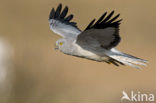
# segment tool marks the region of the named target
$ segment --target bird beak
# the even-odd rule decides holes
[[[58,47],[55,47],[55,50],[58,50]]]
[[[58,46],[56,44],[54,49],[57,50],[58,50]]]

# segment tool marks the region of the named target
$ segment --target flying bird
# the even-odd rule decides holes
[[[65,54],[84,58],[100,62],[104,62],[118,66],[121,65],[128,65],[135,68],[142,68],[138,65],[141,65],[146,66],[147,61],[130,55],[119,51],[115,48],[119,43],[121,39],[119,33],[119,26],[122,20],[122,19],[117,20],[120,15],[120,14],[114,16],[114,10],[110,13],[104,12],[104,13],[97,21],[94,18],[82,32],[77,26],[77,23],[70,20],[74,19],[73,18],[73,14],[71,14],[67,16],[68,10],[68,6],[63,7],[62,9],[62,4],[59,4],[55,11],[54,7],[52,9],[49,16],[49,21],[50,29],[54,32],[61,36],[62,38],[56,41],[56,48]]]

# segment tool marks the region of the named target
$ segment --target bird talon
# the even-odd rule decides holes
[[[108,64],[112,64],[112,62],[108,61]]]

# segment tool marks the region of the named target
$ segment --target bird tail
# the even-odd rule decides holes
[[[142,68],[137,65],[144,66],[148,66],[146,65],[147,61],[148,60],[141,59],[128,54],[124,53],[121,52],[113,48],[113,50],[112,48],[110,53],[108,53],[108,55],[109,57],[114,59],[126,65],[139,69],[140,69]]]

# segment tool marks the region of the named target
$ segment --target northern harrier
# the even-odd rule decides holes
[[[62,52],[66,54],[85,58],[101,62],[111,63],[117,66],[122,65],[128,65],[136,68],[140,68],[140,67],[136,65],[144,65],[145,67],[147,61],[130,55],[121,52],[114,48],[119,44],[121,37],[120,39],[119,32],[119,26],[122,19],[118,20],[116,19],[118,18],[120,14],[117,15],[113,17],[114,11],[112,11],[109,15],[106,11],[95,23],[95,19],[92,20],[86,28],[86,29],[82,31],[77,27],[76,22],[71,22],[72,18],[73,18],[73,14],[66,16],[68,12],[68,7],[66,6],[62,11],[62,4],[59,4],[56,10],[53,7],[50,13],[49,18],[50,29],[54,32],[61,36],[62,38],[55,42],[58,49]]]

